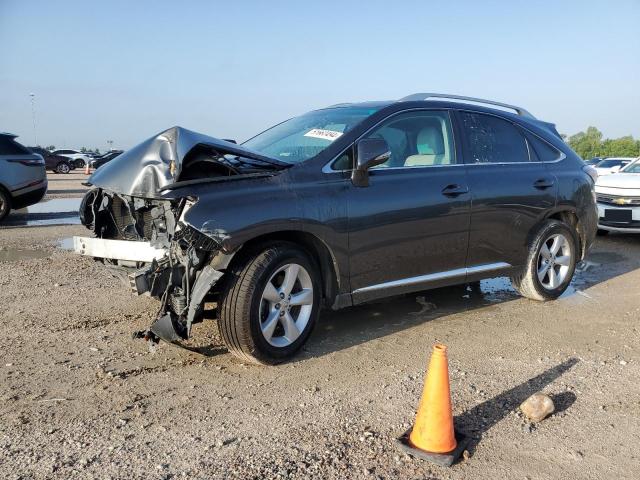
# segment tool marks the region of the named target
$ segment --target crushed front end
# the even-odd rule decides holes
[[[179,220],[193,203],[193,199],[183,198],[172,200],[142,198],[114,193],[100,188],[94,188],[84,196],[80,211],[81,222],[94,233],[95,238],[74,237],[75,252],[99,259],[112,269],[114,273],[126,282],[135,294],[146,294],[161,300],[157,318],[147,331],[134,334],[156,343],[159,338],[175,344],[189,337],[193,323],[200,321],[202,317],[205,297],[224,273],[213,267],[212,261],[221,250],[221,243]]]
[[[97,169],[86,184],[95,187],[85,195],[80,208],[81,222],[94,233],[94,237],[74,237],[74,248],[77,253],[101,260],[126,282],[136,294],[148,294],[160,300],[159,314],[151,327],[138,335],[156,342],[159,338],[175,343],[188,338],[193,324],[202,318],[205,296],[218,293],[213,289],[234,253],[222,250],[226,234],[218,229],[206,234],[184,221],[184,216],[197,200],[190,192],[206,184],[208,189],[220,184],[275,175],[290,165],[227,141],[211,137],[179,127],[172,127],[146,140]]]

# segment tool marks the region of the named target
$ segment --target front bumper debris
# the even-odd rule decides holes
[[[226,264],[219,259],[231,256],[223,254],[220,239],[209,236],[181,221],[183,211],[189,199],[167,200],[153,200],[117,194],[100,189],[94,189],[85,196],[81,209],[81,219],[84,225],[91,229],[98,238],[74,237],[74,251],[79,254],[94,257],[112,269],[116,275],[123,279],[133,293],[157,298],[161,304],[155,320],[147,330],[135,333],[134,338],[145,338],[151,347],[161,339],[181,346],[180,342],[189,338],[192,326],[203,318],[205,298],[210,294],[213,301],[216,283],[223,277]]]
[[[150,242],[138,241],[118,240],[73,236],[73,248],[76,253],[97,258],[113,260],[118,260],[130,262],[151,262],[154,260],[160,260],[168,255],[168,249],[152,246]]]

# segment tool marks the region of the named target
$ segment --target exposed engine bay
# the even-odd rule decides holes
[[[114,273],[127,282],[134,294],[146,294],[159,299],[161,303],[157,319],[149,330],[139,335],[154,342],[159,338],[172,342],[188,339],[193,323],[201,320],[204,299],[215,283],[224,274],[211,266],[210,261],[222,247],[216,240],[203,234],[178,220],[190,201],[186,198],[176,201],[145,199],[116,194],[99,189],[93,189],[85,197],[81,206],[81,222],[95,233],[97,239],[84,239],[77,237],[77,251],[98,258],[113,269]],[[141,252],[137,255],[129,252],[141,245],[158,252],[151,259]],[[100,238],[106,242],[96,243]],[[106,244],[109,248],[100,250]]]

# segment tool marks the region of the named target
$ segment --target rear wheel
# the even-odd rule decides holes
[[[70,172],[71,168],[68,163],[65,162],[61,162],[56,166],[55,171],[58,173],[62,174],[66,174]]]
[[[307,340],[316,322],[320,303],[320,284],[317,266],[307,254],[295,245],[287,243],[268,247],[242,262],[232,269],[221,300],[218,323],[220,334],[231,353],[246,361],[261,364],[276,364],[293,356]]]
[[[0,187],[0,221],[2,221],[9,213],[11,209],[11,199],[7,191]]]
[[[564,292],[571,282],[575,269],[577,259],[578,243],[575,231],[565,224],[556,220],[549,220],[542,225],[530,245],[530,250],[525,269],[518,275],[512,277],[511,281],[514,287],[522,296],[541,301],[557,299]]]

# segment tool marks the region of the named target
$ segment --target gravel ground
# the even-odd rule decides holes
[[[4,332],[0,353],[0,478],[42,478],[79,479],[256,478],[436,478],[440,479],[639,478],[640,458],[634,447],[640,440],[640,236],[613,235],[599,240],[568,294],[556,302],[538,303],[518,297],[503,278],[483,283],[479,287],[446,288],[324,314],[304,351],[290,363],[274,367],[243,365],[223,348],[212,319],[194,327],[193,352],[164,344],[151,354],[143,341],[131,339],[131,332],[147,328],[159,305],[151,298],[134,296],[99,264],[56,247],[61,238],[88,233],[81,225],[0,229],[0,324]],[[431,347],[436,340],[449,345],[451,386],[457,427],[473,438],[465,459],[447,470],[404,455],[394,441],[412,424]],[[521,401],[538,390],[553,396],[557,412],[537,425],[529,425],[516,410]]]

